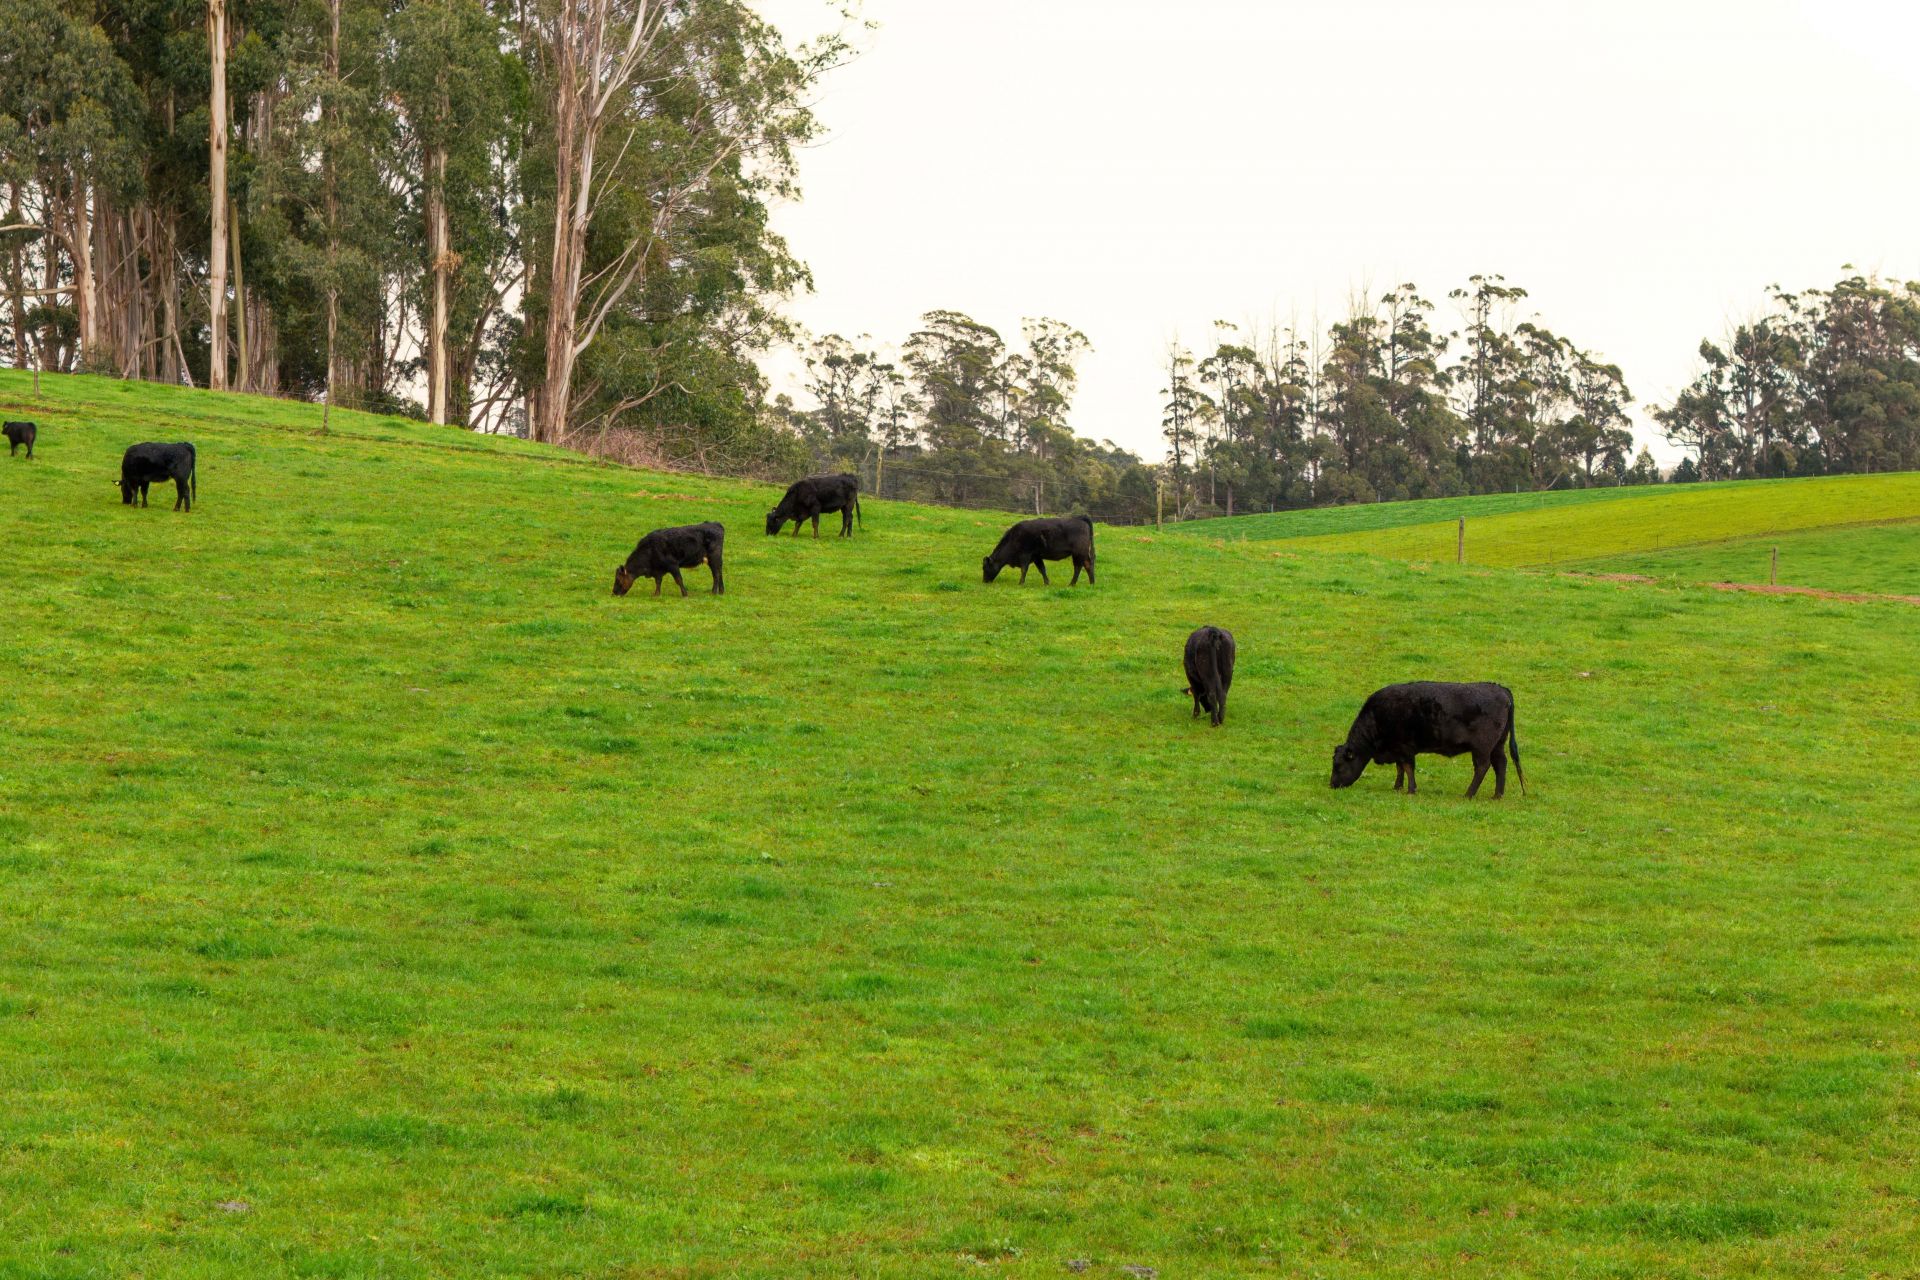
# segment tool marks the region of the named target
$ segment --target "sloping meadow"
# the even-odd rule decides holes
[[[1601,558],[1650,554],[1772,535],[1920,520],[1920,472],[1889,474],[1508,494],[1339,507],[1195,522],[1174,527],[1182,532],[1223,539],[1288,542],[1299,549],[1326,552],[1360,552],[1419,562],[1454,563],[1461,549],[1459,520],[1465,519],[1465,559],[1468,564],[1505,566],[1600,565]]]
[[[7,374],[0,401],[43,424],[37,459],[0,463],[0,526],[8,551],[0,728],[0,1275],[922,1275],[983,1263],[1006,1275],[1109,1274],[1451,1275],[1464,1257],[1496,1274],[1803,1274],[1900,1270],[1920,1249],[1915,1218],[1916,787],[1919,620],[1910,607],[1714,595],[1101,528],[1098,587],[980,582],[979,562],[1009,518],[868,501],[857,538],[764,537],[773,488],[617,469],[446,430],[343,415],[328,438],[309,408],[52,378],[39,405]],[[1367,691],[1402,678],[1496,679],[1513,687],[1529,793],[1466,802],[1467,761],[1423,763],[1420,796],[1394,795],[1389,770],[1332,793],[1328,758]],[[728,524],[728,595],[611,597],[612,571],[646,529],[707,519]],[[123,508],[111,483],[120,449],[138,438],[195,441],[201,502],[191,515]],[[1207,621],[1235,631],[1241,658],[1224,729],[1188,718],[1180,644]]]

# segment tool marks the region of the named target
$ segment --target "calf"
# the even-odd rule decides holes
[[[1070,585],[1076,584],[1083,568],[1091,585],[1095,580],[1095,557],[1093,539],[1093,523],[1090,517],[1082,515],[1063,518],[1040,518],[1021,521],[1009,528],[991,553],[983,559],[983,581],[990,584],[1004,567],[1019,567],[1023,585],[1030,566],[1038,567],[1044,583],[1050,584],[1044,561],[1072,559],[1074,572]]]
[[[664,576],[671,575],[685,597],[688,593],[680,570],[706,564],[711,568],[714,594],[724,594],[722,563],[724,528],[720,523],[710,522],[695,525],[658,529],[643,537],[625,563],[615,571],[614,596],[624,596],[637,579],[651,577],[655,582],[654,597],[660,596]]]
[[[1209,625],[1200,627],[1191,633],[1185,645],[1184,663],[1189,685],[1186,691],[1194,700],[1193,717],[1209,712],[1216,728],[1224,723],[1227,694],[1232,681],[1236,650],[1233,635],[1224,629]]]
[[[193,501],[197,499],[196,453],[193,445],[187,442],[169,443],[144,442],[129,447],[123,456],[119,483],[124,505],[134,505],[136,494],[142,507],[147,505],[148,485],[173,479],[177,492],[175,511],[191,511]]]
[[[1495,683],[1415,682],[1388,686],[1370,695],[1352,724],[1346,742],[1334,750],[1331,786],[1342,789],[1355,783],[1369,763],[1396,764],[1396,791],[1404,781],[1407,794],[1416,794],[1415,755],[1435,752],[1449,757],[1471,752],[1476,770],[1466,795],[1473,798],[1490,766],[1496,778],[1495,798],[1503,797],[1506,763],[1502,748],[1509,752],[1524,791],[1524,778],[1514,728],[1514,701],[1510,689]]]
[[[775,507],[767,514],[766,533],[770,536],[777,535],[788,520],[794,522],[794,535],[798,537],[802,523],[811,519],[815,539],[819,537],[820,515],[838,511],[843,518],[840,536],[852,536],[855,517],[859,515],[858,477],[850,473],[807,477],[792,484]]]
[[[33,459],[35,442],[37,437],[37,425],[30,421],[8,421],[0,426],[0,431],[9,443],[9,456],[14,456],[21,445],[26,447],[28,460]]]

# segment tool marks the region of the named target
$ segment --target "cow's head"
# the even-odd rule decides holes
[[[1349,787],[1358,780],[1369,762],[1366,756],[1354,750],[1350,745],[1344,743],[1334,748],[1331,781],[1331,788],[1338,789]]]
[[[766,520],[766,534],[770,536],[777,535],[786,521],[786,515],[783,503],[769,511]]]
[[[135,499],[136,489],[135,483],[123,474],[118,483],[122,495],[123,505],[132,505]]]
[[[624,564],[616,569],[613,592],[617,598],[626,595],[636,580],[634,576]]]
[[[983,558],[983,582],[990,584],[994,581],[1003,566],[992,554]]]

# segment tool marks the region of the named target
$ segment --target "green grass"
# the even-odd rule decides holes
[[[1566,490],[1501,493],[1395,502],[1361,503],[1182,522],[1168,527],[1179,531],[1232,539],[1272,540],[1367,532],[1467,518],[1472,518],[1658,495],[1662,491],[1657,485]]]
[[[1847,592],[1920,595],[1920,521],[1898,524],[1817,530],[1780,536],[1684,548],[1666,552],[1619,557],[1581,566],[1596,571],[1634,573],[1685,582],[1767,582],[1774,548],[1779,552],[1778,581],[1784,584]]]
[[[189,1276],[1059,1276],[1070,1258],[1179,1276],[1677,1276],[1901,1274],[1919,1254],[1920,848],[1914,839],[1920,638],[1910,606],[1730,595],[1101,529],[1098,587],[978,582],[999,518],[872,501],[857,540],[763,538],[770,488],[610,469],[525,446],[350,415],[325,439],[304,407],[51,378],[41,406],[1,375],[0,408],[43,422],[39,458],[0,463],[7,670],[0,713],[0,1277]],[[1344,793],[1326,787],[1330,751],[1371,687],[1416,676],[1498,679],[1514,687],[1531,795],[1465,801],[1466,761],[1424,763],[1420,797],[1398,796],[1378,769]],[[646,528],[710,517],[729,523],[729,595],[612,599],[611,570]],[[125,510],[110,482],[123,445],[188,437],[200,446],[200,508]],[[1242,656],[1225,729],[1188,719],[1179,647],[1201,621],[1234,629]]]
[[[1356,551],[1413,561],[1452,562],[1456,556],[1459,517],[1466,516],[1466,555],[1469,563],[1512,567],[1559,564],[1824,527],[1920,519],[1920,472],[1877,475],[1509,495],[1359,506],[1190,523],[1181,528],[1192,533],[1289,541],[1291,547],[1321,551]]]

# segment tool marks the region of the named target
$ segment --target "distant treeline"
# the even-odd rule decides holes
[[[890,360],[869,339],[819,338],[806,351],[808,410],[777,397],[774,416],[806,443],[813,465],[854,468],[889,496],[1014,509],[1086,510],[1107,519],[1188,518],[1229,512],[1513,491],[1660,483],[1663,477],[1646,447],[1636,449],[1627,410],[1633,399],[1620,368],[1519,313],[1526,291],[1486,274],[1449,293],[1459,327],[1442,331],[1435,306],[1410,283],[1358,302],[1326,329],[1272,326],[1247,332],[1222,322],[1210,353],[1174,344],[1167,353],[1160,419],[1168,459],[1155,467],[1110,442],[1080,439],[1065,427],[1087,338],[1059,320],[1028,320],[1017,348],[991,328],[955,311],[931,311]],[[1721,344],[1702,343],[1705,372],[1653,417],[1671,441],[1692,451],[1665,479],[1679,481],[1920,468],[1920,284],[1891,288],[1855,275],[1826,290],[1773,294],[1774,308]]]
[[[1768,313],[1736,328],[1723,343],[1702,342],[1703,371],[1669,406],[1654,413],[1670,440],[1692,450],[1701,479],[1856,473],[1920,468],[1920,282],[1891,286],[1854,274],[1827,288],[1788,293],[1774,286]]]
[[[818,465],[859,465],[891,495],[1022,509],[1087,510],[1109,519],[1184,518],[1217,513],[1550,487],[1651,483],[1660,476],[1644,449],[1635,458],[1625,407],[1631,400],[1620,371],[1531,321],[1512,324],[1508,315],[1525,292],[1489,275],[1454,293],[1466,323],[1461,335],[1436,333],[1432,305],[1408,284],[1358,306],[1323,333],[1274,328],[1246,334],[1223,322],[1214,350],[1199,357],[1176,343],[1168,354],[1161,418],[1168,460],[1156,468],[1111,443],[1078,439],[1065,426],[1087,338],[1059,320],[1028,320],[1021,348],[1010,348],[996,331],[956,311],[929,312],[892,361],[872,347],[829,334],[807,351],[808,392],[818,407],[802,410],[780,399],[775,412],[808,442]],[[1443,359],[1457,338],[1458,359]]]
[[[929,311],[891,360],[869,341],[826,335],[805,350],[806,390],[816,407],[798,409],[786,395],[775,398],[774,416],[805,442],[815,468],[855,470],[870,490],[887,497],[1016,510],[1088,511],[1108,520],[1152,518],[1159,473],[1117,445],[1078,438],[1065,425],[1077,382],[1076,363],[1089,347],[1085,335],[1056,319],[1025,320],[1020,347],[1010,347],[996,330],[954,310]]]

